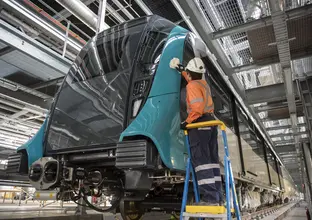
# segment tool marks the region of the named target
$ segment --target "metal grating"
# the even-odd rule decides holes
[[[301,1],[293,0],[284,0],[284,8],[286,11],[289,10],[299,7],[304,6],[311,3],[311,0],[299,0]]]
[[[218,37],[238,31],[243,31],[243,27],[235,28],[249,21],[262,18],[271,14],[267,0],[248,1],[236,0],[198,0],[201,9],[215,35],[218,43],[222,49],[223,54],[228,60],[232,66],[234,71],[242,71],[235,74],[246,90],[278,83],[283,83],[282,69],[279,63],[281,57],[284,67],[287,60],[287,68],[291,64],[292,71],[288,68],[287,76],[289,76],[293,79],[305,77],[312,73],[311,59],[306,57],[312,53],[312,33],[311,29],[312,25],[310,21],[311,15],[291,20],[286,18],[284,12],[276,13],[272,16],[272,21],[276,23],[275,31],[280,31],[280,25],[284,25],[284,30],[288,30],[288,37],[287,32],[279,33],[274,33],[273,25],[258,29],[234,34],[219,38]],[[300,126],[295,136],[293,134],[292,125],[285,95],[279,92],[282,98],[274,100],[273,95],[267,97],[259,102],[265,102],[253,106],[264,125],[269,131],[269,135],[276,146],[293,145],[295,150],[298,136],[301,142],[307,140],[308,136],[303,116],[303,108],[301,102],[298,98],[298,90],[293,93],[297,93],[296,100],[293,100],[295,111],[297,111],[297,120]],[[285,0],[284,7],[287,10],[302,6],[310,2],[308,1],[301,1]],[[285,158],[285,162],[295,164],[295,169],[298,174],[299,165],[298,167],[298,156],[296,150],[289,158]],[[250,23],[249,27],[253,27],[262,22],[258,22]],[[258,102],[250,96],[252,103]],[[282,0],[275,3],[283,5]],[[271,19],[271,18],[260,20],[264,22]],[[281,38],[275,40],[275,34]],[[284,40],[288,38],[290,40],[289,44]],[[223,32],[217,32],[223,29],[228,29]],[[260,91],[268,91],[265,88]],[[287,85],[292,86],[290,81]],[[293,61],[290,64],[290,57]],[[277,44],[279,47],[279,52],[277,49]],[[297,121],[292,117],[293,121]]]
[[[244,23],[245,19],[245,13],[242,9],[242,5],[241,1],[233,0],[224,1],[222,0],[213,0],[209,2],[213,5],[213,6],[218,14],[222,18],[222,27],[225,28],[236,26],[241,24]]]
[[[282,75],[280,74],[281,70],[281,68],[279,64],[273,64],[275,65],[265,66],[263,67],[258,69],[254,69],[246,71],[243,71],[236,74],[240,80],[245,89],[250,89],[258,87],[270,85],[278,83],[282,83],[283,81]]]
[[[1,59],[2,61],[12,65],[13,66],[30,75],[35,76],[41,79],[47,80],[63,76],[61,73],[52,68],[47,66],[36,60],[28,56],[21,52],[17,50],[2,56]]]
[[[295,78],[301,78],[308,77],[312,76],[312,57],[309,57],[300,59],[296,60],[293,60],[292,63],[292,68],[295,74]]]
[[[311,15],[287,21],[287,26],[290,50],[292,59],[297,59],[311,54],[312,42],[312,29],[306,27],[312,27],[312,16]],[[274,62],[279,60],[278,57],[278,53],[276,45],[276,41],[274,33],[273,27],[272,25],[252,30],[246,32],[248,37],[254,63],[261,63],[262,60],[272,59]]]
[[[156,1],[152,0],[144,0],[144,2],[150,9],[153,13],[163,17],[173,22],[183,21],[182,20],[182,18],[173,5],[170,0],[160,0]]]

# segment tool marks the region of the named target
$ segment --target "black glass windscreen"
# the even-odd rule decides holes
[[[120,30],[103,35],[97,39],[88,43],[85,55],[77,58],[75,65],[73,65],[68,74],[60,92],[50,119],[50,126],[48,130],[48,136],[46,140],[46,151],[63,150],[88,146],[89,147],[118,142],[120,134],[124,129],[124,124],[130,80],[131,71],[134,59],[145,24],[129,28],[126,23],[124,27]]]
[[[144,80],[148,81],[148,87],[150,87],[164,46],[167,38],[170,32],[176,25],[158,16],[155,15],[130,21],[119,26],[116,26],[106,31],[99,34],[97,40],[92,40],[83,48],[69,72],[57,98],[50,117],[47,137],[45,143],[46,153],[54,151],[61,152],[71,150],[79,150],[111,144],[117,144],[121,133],[129,121],[129,115],[131,115],[131,104],[133,100],[136,83]],[[141,93],[146,99],[149,90]]]

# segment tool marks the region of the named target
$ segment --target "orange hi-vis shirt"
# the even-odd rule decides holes
[[[213,113],[214,111],[214,104],[212,99],[210,87],[209,86],[205,80],[189,80],[185,71],[182,71],[182,74],[188,83],[186,87],[186,100],[188,116],[186,120],[187,123],[191,123],[206,113]]]

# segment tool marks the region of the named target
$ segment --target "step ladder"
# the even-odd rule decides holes
[[[190,179],[190,174],[192,174],[192,178],[195,201],[197,204],[200,200],[200,196],[198,186],[194,169],[191,162],[190,155],[191,155],[189,142],[188,131],[184,130],[185,134],[186,142],[189,156],[187,160],[186,173],[182,202],[180,217],[180,220],[187,220],[190,218],[196,218],[203,219],[201,218],[224,219],[230,220],[232,219],[231,198],[231,193],[232,191],[233,202],[233,206],[235,211],[236,219],[241,220],[240,212],[236,194],[235,185],[231,164],[229,157],[229,155],[225,124],[221,121],[217,120],[213,120],[211,121],[194,123],[187,125],[187,129],[193,129],[205,127],[220,126],[222,133],[225,154],[224,157],[225,188],[226,196],[226,208],[223,206],[186,206],[187,200],[189,183]]]

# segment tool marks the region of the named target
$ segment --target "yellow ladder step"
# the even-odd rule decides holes
[[[186,206],[186,212],[189,213],[202,213],[219,214],[223,214],[227,212],[226,208],[223,206]],[[234,212],[234,209],[231,209],[231,212]]]

